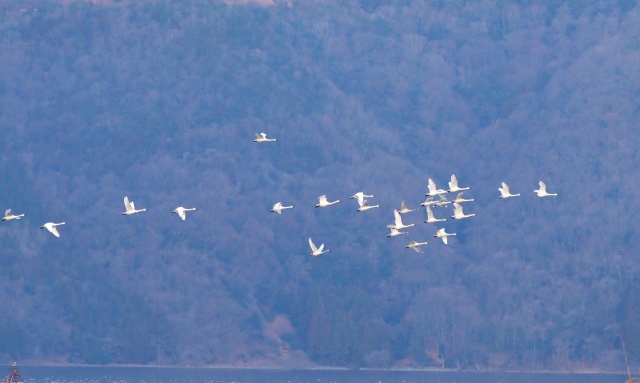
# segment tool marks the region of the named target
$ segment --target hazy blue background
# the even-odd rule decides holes
[[[424,367],[549,370],[623,370],[619,331],[604,327],[619,322],[634,367],[640,356],[640,296],[638,254],[640,71],[640,13],[635,1],[325,1],[274,1],[271,5],[195,0],[69,2],[0,0],[0,208],[28,214],[24,219],[0,224],[0,360],[57,363],[114,363],[277,366]],[[388,239],[386,226],[404,198],[412,208],[423,202],[429,176],[443,188],[453,172],[476,201],[464,207],[474,218],[441,226],[424,224],[424,210],[404,216],[412,234]],[[357,204],[348,198],[358,191],[372,192],[381,208],[356,214]],[[539,200],[532,192],[542,178],[559,197]],[[124,195],[149,212],[122,217]],[[48,221],[66,221],[59,239],[38,227]],[[308,236],[332,251],[318,258],[309,257]],[[438,226],[459,234],[446,246],[433,237]],[[504,180],[520,198],[500,201],[497,189]],[[170,211],[181,205],[199,208],[183,222]],[[320,194],[343,202],[325,209],[314,209]],[[429,241],[423,255],[404,248],[410,240]],[[277,143],[253,144],[254,134],[263,131],[278,139]],[[279,216],[268,211],[277,201],[296,206]],[[437,217],[451,216],[451,208],[435,208]]]

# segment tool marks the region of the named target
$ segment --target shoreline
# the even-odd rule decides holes
[[[373,368],[367,367],[353,368],[334,366],[316,366],[298,367],[266,366],[204,365],[199,366],[179,365],[109,364],[102,365],[65,363],[28,363],[19,364],[19,367],[54,368],[76,367],[85,368],[135,368],[166,369],[235,370],[258,370],[281,371],[354,371],[377,372],[429,372],[454,373],[505,374],[589,374],[626,375],[624,371],[584,370],[577,371],[557,370],[470,370],[432,367],[416,368]],[[637,373],[632,373],[632,375],[637,375]]]

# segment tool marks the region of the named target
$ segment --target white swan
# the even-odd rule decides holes
[[[427,220],[423,221],[426,223],[433,223],[437,222],[446,221],[446,219],[437,219],[435,218],[433,213],[429,206],[426,207],[427,216]]]
[[[65,225],[65,222],[57,223],[49,222],[40,227],[41,229],[45,229],[45,228],[56,237],[60,237],[60,235],[57,229],[56,230],[56,226]]]
[[[364,199],[365,198],[374,198],[374,195],[367,195],[362,192],[357,192],[359,193],[355,193],[352,197],[351,195],[350,199],[357,199],[359,204],[362,204],[362,202]]]
[[[521,195],[519,194],[511,194],[509,188],[509,186],[505,183],[503,182],[501,183],[502,187],[497,189],[500,191],[501,195],[499,198],[503,198],[517,197]]]
[[[311,253],[312,256],[318,256],[322,254],[330,252],[327,250],[323,251],[324,246],[324,242],[323,244],[321,244],[319,248],[317,248],[310,237],[309,237],[308,241],[312,252]]]
[[[451,201],[448,201],[444,195],[440,194],[440,196],[439,194],[440,200],[433,203],[437,206],[439,206],[441,207],[446,205],[451,204]]]
[[[458,195],[452,202],[460,204],[460,203],[467,202],[472,202],[476,200],[472,199],[466,199],[463,197],[463,193],[462,192],[458,194]]]
[[[463,206],[457,203],[454,203],[454,215],[450,218],[457,219],[462,219],[472,217],[476,215],[475,213],[467,214],[466,216],[463,212]]]
[[[546,190],[546,185],[543,181],[539,181],[539,189],[534,191],[538,197],[540,197],[557,196],[557,193],[548,193]]]
[[[146,208],[138,210],[135,209],[135,207],[134,202],[130,202],[127,196],[125,196],[124,199],[124,203],[126,211],[121,215],[129,215],[141,212],[146,212],[147,210]]]
[[[2,221],[7,221],[15,219],[20,219],[20,218],[25,216],[25,214],[22,214],[14,215],[11,213],[11,209],[7,209],[5,213],[5,215],[2,219]]]
[[[294,207],[292,206],[283,206],[281,202],[277,202],[277,203],[273,205],[273,208],[269,211],[273,212],[277,212],[275,213],[281,214],[282,211],[286,209],[290,209]]]
[[[432,197],[434,196],[447,193],[447,191],[443,189],[437,189],[435,182],[430,178],[428,180],[428,190],[429,190],[427,194],[424,195]]]
[[[327,200],[326,195],[321,195],[318,199],[319,203],[315,205],[317,208],[320,207],[326,207],[340,202],[340,200],[338,200],[330,202]]]
[[[266,137],[266,133],[259,133],[261,134],[256,133],[256,139],[254,139],[254,142],[259,142],[257,143],[266,142],[274,142],[277,140],[274,138],[270,139]]]
[[[421,206],[428,206],[435,205],[436,202],[434,202],[433,197],[428,197],[422,204],[421,202]]]
[[[386,226],[390,229],[390,233],[386,236],[389,237],[393,237],[404,234],[409,234],[409,232],[402,232],[397,229],[394,225],[388,225]]]
[[[409,209],[404,200],[401,203],[401,208],[399,211],[399,213],[403,214],[419,210],[417,209]]]
[[[186,212],[191,211],[195,211],[198,209],[196,208],[191,208],[179,207],[172,211],[172,213],[177,213],[183,221],[186,220]]]
[[[468,190],[471,188],[467,187],[459,187],[458,185],[458,181],[455,175],[453,174],[452,173],[450,182],[448,183],[449,187],[448,193],[449,192],[456,192],[461,191]]]
[[[434,237],[441,238],[443,239],[444,244],[448,244],[447,236],[455,236],[458,234],[454,233],[446,233],[445,228],[443,228],[438,230]]]
[[[360,206],[357,210],[359,212],[365,211],[368,210],[375,208],[379,208],[381,206],[377,205],[368,205],[368,204],[367,200],[362,199],[358,199],[358,202]]]
[[[406,247],[406,248],[410,248],[417,252],[423,253],[421,252],[423,252],[420,247],[420,246],[429,244],[427,243],[429,242],[421,242],[411,241]]]
[[[400,214],[397,209],[396,211],[394,208],[394,222],[393,226],[398,230],[406,228],[415,226],[415,224],[411,224],[407,225],[403,224],[401,215]]]

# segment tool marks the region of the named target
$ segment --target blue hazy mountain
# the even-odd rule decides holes
[[[0,9],[0,166],[2,207],[27,216],[0,224],[0,358],[55,362],[382,367],[433,367],[512,369],[610,369],[623,367],[620,332],[634,363],[640,354],[638,266],[638,135],[640,80],[639,12],[634,1],[471,2],[416,1],[252,2],[241,4],[205,1],[2,2]],[[454,173],[474,201],[463,206],[474,218],[427,225],[424,209],[402,216],[410,234],[388,239],[385,235],[402,200],[415,209],[424,201],[429,177],[442,189]],[[382,207],[359,214],[351,196],[359,191],[376,195],[369,201]],[[148,212],[123,217],[125,195]],[[39,227],[48,221],[65,222],[59,239]],[[319,257],[309,256],[308,237],[332,251]],[[557,197],[537,198],[533,192],[541,179]],[[432,235],[441,227],[458,234],[446,245]],[[313,207],[321,194],[341,203],[320,210]],[[171,213],[177,206],[198,207],[183,221]],[[501,181],[522,197],[498,199]],[[412,240],[429,242],[420,254],[404,247]],[[295,207],[279,215],[268,212],[277,201]],[[433,207],[436,217],[451,217],[452,207]],[[258,144],[252,141],[261,131],[278,141]],[[604,329],[617,322],[621,332]]]

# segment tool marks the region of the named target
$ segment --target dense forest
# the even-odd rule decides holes
[[[0,362],[309,367],[443,368],[510,370],[623,370],[622,338],[634,369],[640,362],[639,174],[640,66],[640,12],[635,1],[371,0],[314,1],[292,0],[241,1],[185,0],[96,1],[0,0],[0,207],[27,216],[0,224]],[[475,218],[426,225],[425,209],[404,215],[410,234],[387,239],[388,228],[402,200],[415,209],[425,200],[428,177],[444,188],[452,173],[467,187],[465,211]],[[350,196],[361,190],[382,207],[360,213]],[[148,212],[122,217],[124,195]],[[48,222],[65,222],[59,239],[38,227]],[[542,179],[558,197],[538,198],[532,193]],[[521,197],[502,200],[497,190],[503,180]],[[433,236],[440,226],[458,234],[446,245]],[[170,212],[178,206],[197,207],[184,222]],[[308,238],[332,251],[311,258]],[[322,193],[339,204],[318,210],[314,206]],[[295,207],[280,215],[268,212],[278,200]],[[429,242],[420,254],[404,247],[412,240]],[[253,143],[258,132],[277,138],[277,142]],[[450,217],[451,207],[433,207],[437,217]]]

